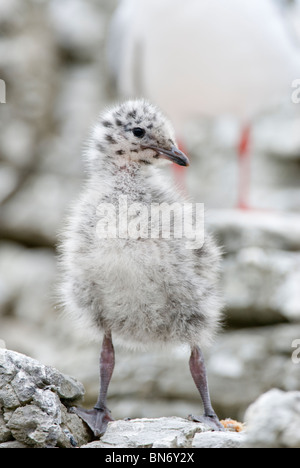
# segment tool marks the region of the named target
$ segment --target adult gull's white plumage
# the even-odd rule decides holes
[[[109,37],[108,52],[109,60],[121,95],[126,97],[145,96],[161,107],[173,121],[177,135],[181,138],[184,124],[190,118],[201,115],[214,117],[228,115],[236,117],[241,123],[241,137],[238,146],[241,170],[239,206],[247,206],[247,199],[250,129],[254,117],[268,110],[291,95],[291,85],[294,79],[300,76],[300,53],[281,13],[272,0],[188,0],[122,0],[113,19]]]

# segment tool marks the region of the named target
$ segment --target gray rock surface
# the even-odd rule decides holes
[[[258,247],[250,247],[241,250],[235,255],[227,257],[224,261],[223,289],[227,300],[227,308],[229,317],[232,322],[246,325],[267,324],[286,321],[296,322],[300,320],[300,253],[269,249],[262,249]]]
[[[209,378],[212,396],[216,404],[216,411],[219,407],[222,417],[231,417],[243,420],[245,411],[249,405],[268,389],[276,387],[285,391],[297,391],[300,387],[300,381],[299,364],[293,362],[292,357],[293,350],[292,343],[300,334],[299,324],[282,324],[234,331],[224,334],[222,338],[215,346],[208,359]]]
[[[14,440],[29,447],[43,448],[48,447],[71,447],[89,441],[89,435],[81,420],[74,414],[68,412],[68,408],[82,398],[84,391],[82,385],[70,377],[62,374],[55,369],[41,364],[37,361],[18,353],[1,348],[0,353],[0,445]]]
[[[248,409],[245,415],[245,419],[247,427],[247,434],[245,446],[249,448],[300,448],[300,391],[287,393],[277,389],[273,389],[258,398]]]
[[[69,409],[71,405],[78,404],[84,393],[82,385],[77,381],[53,368],[42,364],[35,360],[19,353],[0,348],[0,448],[46,448],[50,447],[69,448],[75,447],[88,448],[236,448],[300,448],[300,391],[285,392],[275,388],[262,395],[246,410],[244,430],[236,432],[229,428],[222,432],[211,432],[210,428],[202,424],[178,417],[143,418],[128,420],[117,420],[109,423],[106,433],[98,440],[92,441],[91,433],[77,415]]]
[[[150,419],[146,418],[123,421],[122,420],[110,423],[106,432],[97,443],[93,442],[93,447],[123,447],[146,448],[185,447],[189,446],[196,432],[201,432],[205,431],[205,426],[179,418],[166,418]]]
[[[210,430],[206,425],[175,417],[152,419],[140,419],[125,421],[120,420],[109,424],[107,431],[99,441],[91,442],[91,434],[77,415],[72,412],[68,411],[69,406],[75,404],[82,398],[84,391],[80,383],[52,368],[21,354],[1,348],[0,353],[0,448],[46,448],[50,447],[69,448],[80,445],[84,448],[120,447],[127,448],[176,448],[205,446],[228,447],[239,447],[241,438],[232,434],[224,433],[215,438],[209,439],[194,438],[199,433],[203,433]]]
[[[87,138],[90,125],[109,98],[106,68],[103,51],[109,16],[116,2],[104,0],[99,2],[78,0],[62,2],[54,0],[44,2],[13,0],[2,0],[0,9],[0,26],[3,31],[0,47],[0,79],[5,80],[7,91],[6,104],[1,104],[0,169],[0,235],[27,244],[53,246],[56,242],[56,235],[63,218],[64,211],[79,189],[78,183],[82,176],[83,170],[80,157],[83,141]]]
[[[82,448],[112,448],[116,447],[123,448],[200,448],[237,448],[242,444],[243,437],[240,433],[228,432],[213,433],[204,425],[176,417],[163,418],[151,419],[146,418],[127,421],[117,421],[109,423],[107,431],[100,441],[95,441],[81,447]]]
[[[292,213],[255,211],[243,212],[236,210],[210,210],[206,218],[208,224],[223,247],[224,251],[222,286],[226,300],[226,310],[229,321],[236,326],[247,326],[264,325],[286,321],[295,322],[300,320],[300,291],[298,286],[300,278],[300,219],[298,215]]]
[[[219,432],[208,432],[200,434],[200,433],[195,434],[192,443],[192,448],[241,448],[245,442],[245,432],[234,432],[228,431],[223,433]]]
[[[107,432],[101,439],[82,446],[82,448],[112,448],[116,447],[129,448],[180,448],[184,447],[193,448],[300,448],[300,392],[284,392],[277,389],[273,389],[258,398],[248,409],[245,416],[245,430],[238,432],[232,432],[228,430],[221,432],[211,432],[204,426],[179,418],[139,419],[128,421],[118,421],[109,423]]]
[[[253,247],[276,250],[287,251],[296,251],[300,249],[300,219],[298,213],[293,212],[256,210],[250,211],[232,210],[209,210],[206,215],[206,220],[208,224],[213,230],[221,245],[224,245],[224,250],[226,255],[238,252],[242,249]]]

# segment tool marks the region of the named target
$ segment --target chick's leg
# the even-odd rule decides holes
[[[197,346],[192,349],[189,363],[191,374],[202,399],[204,407],[204,415],[199,417],[191,415],[189,417],[192,421],[202,422],[210,426],[213,430],[220,431],[224,430],[224,429],[212,407],[209,392],[206,371],[203,354],[198,346]]]
[[[114,350],[112,342],[111,333],[106,331],[103,341],[100,358],[100,390],[97,402],[93,409],[89,410],[78,408],[75,409],[76,414],[90,427],[96,437],[102,436],[105,432],[109,421],[112,421],[111,413],[106,404],[108,387],[113,373],[115,361],[114,354]]]

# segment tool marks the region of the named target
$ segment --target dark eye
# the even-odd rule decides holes
[[[142,138],[145,134],[146,133],[145,130],[139,127],[135,127],[137,128],[133,128],[132,132],[134,136],[139,137],[137,138]]]

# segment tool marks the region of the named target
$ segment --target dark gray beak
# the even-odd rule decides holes
[[[162,148],[150,145],[146,145],[148,146],[142,146],[142,149],[152,149],[158,153],[159,153],[161,157],[169,160],[178,165],[183,166],[189,166],[189,160],[186,155],[182,152],[176,147],[172,146],[171,150],[169,150]]]

